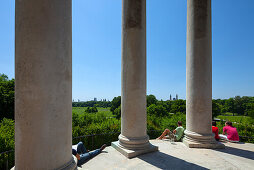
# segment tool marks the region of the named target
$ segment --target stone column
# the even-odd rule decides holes
[[[114,147],[128,158],[134,157],[141,154],[157,150],[159,149],[149,143],[149,138],[147,134],[147,126],[146,103],[146,0],[123,0],[122,21],[122,69],[121,73],[122,78],[121,82],[122,86],[121,111],[121,133],[119,136],[119,142],[113,142],[112,145]]]
[[[74,169],[76,166],[73,160],[71,148],[72,142],[72,0],[16,0],[15,10],[15,169],[70,169]]]
[[[191,147],[204,148],[212,148],[223,147],[223,145],[217,143],[214,138],[211,128],[212,118],[212,44],[211,21],[211,0],[187,0],[187,34],[186,57],[186,83],[187,81],[186,90],[186,126],[184,142],[187,146]]]

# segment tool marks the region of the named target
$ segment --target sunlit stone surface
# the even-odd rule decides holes
[[[104,152],[92,159],[86,163],[79,169],[94,170],[100,169],[113,170],[119,169],[124,170],[138,170],[143,169],[147,170],[162,169],[186,169],[190,170],[203,169],[253,169],[254,161],[254,144],[247,143],[243,144],[227,143],[225,145],[225,149],[203,149],[189,148],[181,142],[173,142],[157,140],[150,140],[150,143],[154,145],[159,147],[159,151],[146,154],[130,159],[127,158],[123,155],[111,147],[107,147]]]

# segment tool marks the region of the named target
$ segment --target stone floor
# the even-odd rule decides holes
[[[254,144],[244,143],[225,143],[225,149],[199,149],[187,148],[183,143],[179,142],[172,142],[165,140],[151,140],[150,142],[155,145],[159,147],[159,151],[139,156],[135,158],[129,159],[125,157],[118,152],[113,148],[111,146],[106,148],[104,152],[100,154],[83,165],[80,169],[89,169],[94,170],[98,169],[115,170],[139,170],[162,169],[204,169],[254,169]]]

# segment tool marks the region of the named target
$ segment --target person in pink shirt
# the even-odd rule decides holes
[[[233,142],[239,142],[239,136],[236,128],[232,126],[232,122],[228,121],[225,124],[224,128],[223,126],[223,135],[219,135],[220,137],[221,138],[228,141]]]

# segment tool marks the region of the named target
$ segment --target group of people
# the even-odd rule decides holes
[[[232,126],[232,122],[228,121],[225,122],[225,126],[223,128],[223,133],[218,135],[219,131],[218,127],[216,127],[216,123],[214,120],[212,123],[212,131],[215,135],[215,139],[218,141],[224,141],[235,142],[239,142],[239,137],[236,127]]]
[[[216,123],[214,120],[212,123],[212,131],[214,134],[215,139],[218,141],[222,141],[239,142],[239,136],[236,128],[232,126],[232,122],[228,121],[226,122],[224,127],[223,128],[223,134],[220,134],[219,136],[219,130],[217,126],[216,128]],[[102,145],[101,148],[97,149],[93,151],[86,150],[86,149],[82,142],[80,142],[76,145],[73,145],[72,148],[72,154],[77,157],[78,163],[77,161],[78,166],[80,166],[90,159],[102,152],[102,150],[104,150],[106,146],[106,144]],[[162,140],[160,139],[169,139],[175,141],[175,142],[180,141],[181,141],[184,135],[184,130],[185,130],[182,126],[182,122],[180,121],[178,121],[178,127],[174,130],[172,132],[168,129],[165,129],[161,136],[156,139]]]
[[[228,121],[226,121],[225,125],[223,128],[223,133],[219,135],[219,130],[217,126],[216,128],[216,123],[214,120],[212,123],[212,131],[214,134],[215,140],[220,141],[239,142],[239,136],[236,127],[234,127],[232,126],[232,122]],[[165,129],[161,136],[156,139],[162,140],[160,139],[169,139],[175,141],[175,142],[180,141],[181,141],[184,135],[184,129],[182,126],[182,122],[180,121],[178,121],[178,127],[174,130],[172,132],[168,129]]]

